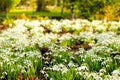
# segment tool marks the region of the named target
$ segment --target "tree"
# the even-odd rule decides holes
[[[120,0],[79,0],[79,4],[80,16],[82,16],[82,17],[87,19],[90,18],[94,17],[94,16],[98,10],[99,11],[101,9],[102,9],[106,6],[110,5],[114,5],[116,3],[120,2]],[[104,12],[103,13],[104,15]]]
[[[37,0],[37,7],[36,11],[46,11],[46,6],[48,2],[48,0]]]
[[[70,9],[71,13],[74,13],[74,10],[75,6],[78,2],[78,0],[71,0],[69,1],[70,3]]]
[[[63,14],[65,5],[66,5],[67,1],[65,0],[61,0],[60,4],[61,2],[61,14]]]
[[[62,0],[62,4],[60,5],[62,5],[61,10],[61,14],[63,14],[64,10],[64,8],[69,8],[72,14],[73,12],[74,14],[74,6],[77,0]]]
[[[8,12],[12,9],[16,7],[20,2],[22,0],[0,0],[0,12]]]
[[[68,9],[69,11],[70,9],[70,16],[69,14],[68,18],[73,19],[74,19],[75,16],[74,15],[75,6],[78,6],[77,2],[78,4],[78,0],[62,0],[61,15],[62,15],[64,11],[64,8]]]

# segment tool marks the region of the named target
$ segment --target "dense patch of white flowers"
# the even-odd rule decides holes
[[[110,69],[110,66],[115,62],[109,53],[117,51],[120,52],[120,36],[118,35],[120,27],[120,22],[107,22],[96,20],[95,20],[91,22],[87,20],[83,20],[79,19],[71,21],[66,19],[67,20],[59,20],[61,21],[53,20],[33,20],[29,21],[25,20],[16,20],[14,21],[15,25],[13,28],[9,28],[1,33],[0,34],[0,78],[4,80],[7,75],[11,76],[15,74],[13,73],[17,73],[14,75],[16,76],[20,73],[27,74],[31,73],[30,76],[36,74],[36,72],[42,63],[42,59],[46,59],[45,63],[49,63],[50,66],[44,66],[45,70],[39,70],[40,73],[40,71],[52,80],[54,80],[53,77],[49,76],[53,73],[47,73],[47,69],[49,71],[57,72],[61,72],[61,75],[69,74],[69,73],[73,74],[69,71],[71,71],[75,72],[75,75],[83,76],[83,78],[89,80],[89,79],[94,80],[104,80],[102,79],[109,80],[119,80],[120,78],[120,65],[118,65],[116,70],[110,71],[108,73],[106,68]],[[48,57],[43,56],[43,55],[44,54],[38,49],[42,47],[49,48],[48,52],[43,53]],[[73,47],[74,49],[74,44],[78,42],[76,41],[80,42],[76,50],[72,50]],[[90,45],[92,47],[87,50],[83,49],[87,46],[83,46],[82,44]],[[115,61],[120,60],[119,56],[114,56]],[[95,66],[99,67],[99,62],[101,65],[100,69],[96,69],[96,67]],[[89,71],[94,69],[94,66],[97,71]],[[49,57],[52,57],[50,58],[53,59],[49,62]],[[116,67],[117,63],[116,65],[112,67],[112,68]],[[104,57],[102,56],[107,56],[108,57]],[[86,64],[88,65],[84,65],[84,63]],[[87,63],[91,63],[91,65],[89,64]]]

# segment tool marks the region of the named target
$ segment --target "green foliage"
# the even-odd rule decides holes
[[[94,19],[94,15],[95,15],[98,10],[99,12],[99,10],[104,8],[105,6],[112,5],[112,6],[116,3],[120,2],[120,1],[116,0],[78,0],[80,1],[79,4],[80,16],[83,18],[89,19],[92,18]],[[98,16],[99,16],[99,15],[98,14]]]
[[[120,80],[115,78],[119,78],[120,70],[120,35],[116,34],[119,29],[119,22],[115,21],[111,22],[104,22],[96,20],[92,21],[92,22],[85,20],[71,20],[73,21],[65,20],[58,21],[56,20],[29,20],[31,21],[25,20],[16,20],[12,22],[14,22],[16,27],[11,28],[6,31],[2,32],[1,31],[0,40],[0,80],[38,80],[37,78],[45,80],[113,80],[111,79]],[[68,33],[72,26],[73,27],[85,27],[86,24],[88,27],[88,29],[86,29],[79,33],[80,34]],[[96,31],[100,25],[100,27],[102,26],[104,27],[110,26],[107,32],[105,27],[105,31],[100,33]],[[68,31],[65,33],[60,34],[63,28],[63,27],[67,27]],[[47,32],[48,31],[44,32],[43,29],[47,29],[46,28],[51,31]],[[59,27],[58,31],[53,31],[53,30],[58,27]],[[91,48],[86,48],[88,44],[91,46]],[[79,28],[76,28],[76,31],[79,31]],[[74,45],[74,47],[70,47],[70,45]],[[87,45],[82,45],[86,43],[87,43]],[[81,47],[77,46],[81,44]],[[93,29],[89,31],[88,32],[89,29]],[[96,32],[93,32],[94,29]]]
[[[6,11],[4,12],[9,12],[13,7],[14,9],[16,5],[17,6],[20,2],[20,0],[1,0],[0,3],[0,11],[2,12]]]
[[[120,9],[120,3],[119,2],[114,4],[108,5],[106,6],[98,11],[97,11],[96,15],[96,19],[100,19],[105,18],[108,20],[119,20],[120,18],[120,11],[119,13]],[[113,16],[113,14],[114,14],[114,15]]]
[[[69,71],[65,72],[67,73],[63,73],[60,71],[48,71],[49,76],[50,74],[51,79],[56,80],[54,79],[61,80],[71,80],[80,79],[80,78],[77,74],[76,76],[76,71],[72,68],[70,68]]]

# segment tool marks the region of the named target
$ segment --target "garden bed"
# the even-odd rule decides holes
[[[28,20],[15,20],[12,28],[9,28],[5,30],[0,33],[0,79],[3,80],[114,80],[119,80],[120,78],[120,35],[119,37],[120,31],[120,22],[111,21],[107,22],[96,20],[91,21],[78,19],[74,20],[69,20],[64,20]]]

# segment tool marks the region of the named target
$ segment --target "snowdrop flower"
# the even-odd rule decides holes
[[[75,67],[76,66],[71,60],[68,64],[69,67]]]
[[[76,72],[76,74],[78,74],[82,76],[84,73],[85,72]]]
[[[43,74],[47,73],[43,70],[39,71]]]
[[[97,25],[96,30],[101,31],[105,31],[106,30],[105,26],[101,25]]]
[[[1,63],[0,61],[0,67],[4,66],[3,65],[2,61]]]
[[[65,62],[67,62],[67,60],[65,59],[61,59]]]
[[[65,73],[69,70],[66,68],[66,67],[63,67],[61,70],[63,75]]]
[[[93,25],[97,25],[102,24],[102,21],[100,20],[94,20],[90,23]]]
[[[39,33],[39,34],[43,32],[44,30],[44,28],[42,27],[34,27],[30,32],[34,34],[37,33],[35,34]]]
[[[14,72],[15,70],[16,69],[11,69],[11,72]]]
[[[52,68],[53,71],[61,71],[62,73],[62,74],[67,72],[68,70],[66,66],[62,64],[57,64],[59,65],[54,65]]]
[[[63,64],[59,64],[59,67],[63,68],[65,66]]]
[[[8,73],[7,72],[3,72],[2,75],[7,75]]]
[[[110,80],[120,80],[120,77],[118,76],[112,76],[111,75]]]
[[[50,80],[55,80],[52,78],[50,78]]]
[[[50,25],[50,30],[54,32],[58,32],[62,31],[61,28],[61,23],[59,22],[55,22],[57,21],[53,22],[51,26]]]
[[[64,34],[58,39],[61,41],[66,40],[70,40],[71,38],[71,34],[69,33],[65,34]]]
[[[23,69],[22,68],[21,73],[26,73],[26,71],[27,70]]]
[[[55,65],[51,68],[53,69],[51,70],[58,71],[60,70],[59,67],[60,66]]]
[[[88,67],[84,65],[81,66],[77,68],[76,67],[76,71],[88,71]]]
[[[106,70],[104,69],[100,69],[100,71],[98,72],[102,73],[106,73]]]
[[[105,69],[100,69],[99,74],[101,76],[105,75],[106,71]]]
[[[114,70],[112,73],[112,75],[116,76],[120,75],[120,71],[118,70]]]
[[[17,65],[18,69],[21,69],[22,67],[22,65]]]
[[[103,80],[103,78],[102,77],[98,75],[98,73],[93,72],[89,74],[88,77],[88,78],[93,77],[93,79],[98,80]]]

